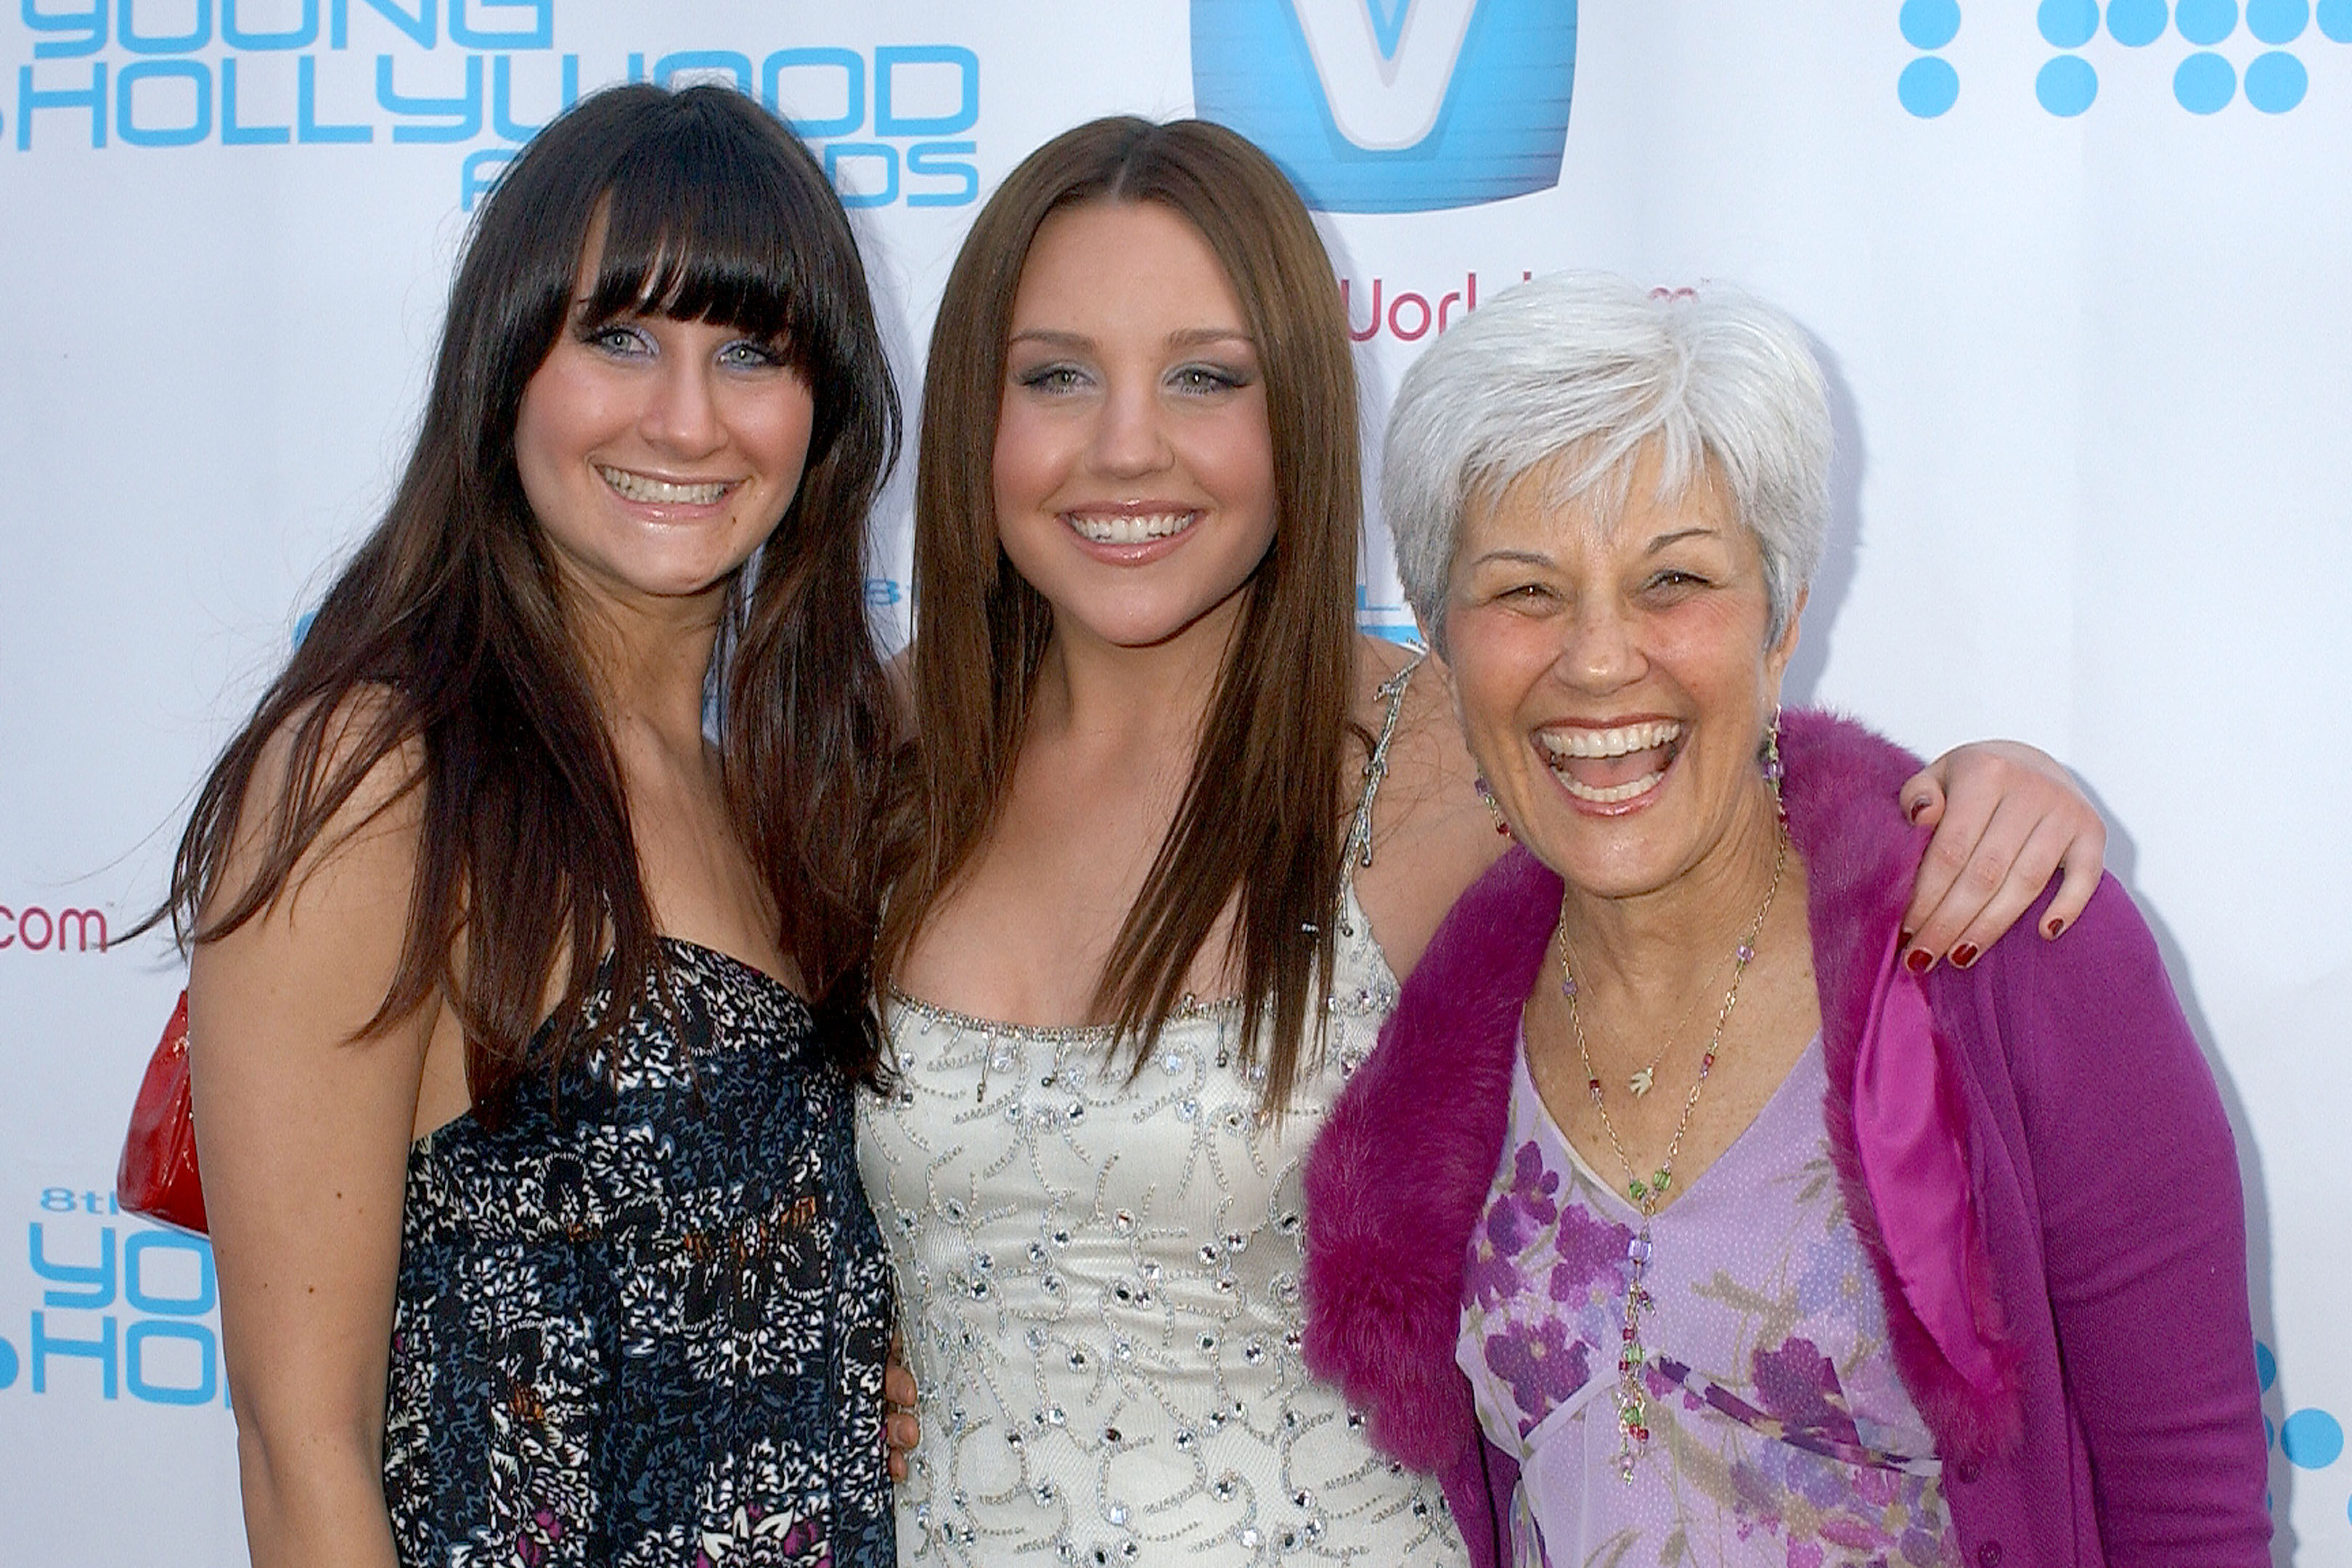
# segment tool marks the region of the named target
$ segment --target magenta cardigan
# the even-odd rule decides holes
[[[1945,1494],[1971,1564],[2267,1566],[2266,1458],[2248,1301],[2242,1200],[2233,1143],[2212,1079],[2137,909],[2110,878],[2060,942],[2033,935],[2042,906],[1966,972],[1941,965],[1921,981],[1895,963],[1895,935],[1926,835],[1904,822],[1895,796],[1916,760],[1847,721],[1792,710],[1781,731],[1789,829],[1805,862],[1829,1086],[1824,1121],[1850,1215],[1879,1276],[1895,1365],[1946,1460]],[[1517,1028],[1559,906],[1560,881],[1523,849],[1513,849],[1456,903],[1410,979],[1378,1048],[1343,1093],[1307,1163],[1307,1363],[1368,1414],[1373,1442],[1406,1465],[1439,1474],[1476,1563],[1497,1563],[1493,1521],[1507,1515],[1516,1467],[1478,1435],[1468,1383],[1454,1362],[1468,1243],[1502,1152]]]

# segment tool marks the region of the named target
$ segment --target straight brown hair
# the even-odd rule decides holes
[[[184,944],[218,939],[267,909],[373,768],[413,745],[422,760],[401,790],[422,790],[422,823],[407,931],[395,975],[365,1035],[445,994],[461,1021],[476,1112],[494,1121],[521,1078],[593,1051],[666,976],[614,750],[565,610],[562,581],[521,489],[513,444],[523,390],[567,323],[593,221],[605,220],[589,324],[643,310],[777,340],[816,398],[802,482],[776,529],[731,584],[711,679],[730,816],[766,886],[836,1061],[857,1078],[872,1078],[879,1048],[866,1002],[877,889],[876,818],[891,732],[890,697],[866,619],[863,584],[868,508],[898,442],[898,406],[846,216],[819,167],[781,121],[731,89],[634,85],[586,97],[534,138],[480,208],[457,274],[421,429],[389,510],[336,579],[289,663],[205,782],[178,849],[167,911]],[[222,882],[263,752],[283,732],[291,762],[264,812],[257,874],[240,889]],[[593,1027],[579,1026],[605,961],[613,1000]],[[534,1055],[546,986],[564,962],[564,994]]]
[[[1336,274],[1302,202],[1277,167],[1245,138],[1206,121],[1112,117],[1066,132],[1024,160],[984,206],[950,272],[927,363],[915,490],[913,708],[909,794],[893,826],[892,888],[877,948],[877,972],[887,979],[993,828],[1020,752],[1053,616],[1049,603],[1014,570],[999,544],[992,468],[1014,299],[1035,233],[1051,214],[1082,203],[1158,203],[1189,220],[1217,256],[1241,303],[1263,367],[1276,470],[1276,537],[1253,579],[1175,819],[1113,944],[1093,1005],[1142,1065],[1184,993],[1186,973],[1229,904],[1237,906],[1231,959],[1242,1011],[1240,1060],[1266,1068],[1265,1107],[1286,1104],[1310,1028],[1318,1043],[1328,997],[1349,798],[1341,780],[1351,729],[1356,566],[1361,501],[1356,382]]]

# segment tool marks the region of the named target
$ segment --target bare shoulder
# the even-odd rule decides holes
[[[191,1040],[200,1065],[252,1050],[299,1052],[349,1041],[374,1016],[389,990],[407,938],[425,814],[425,752],[421,738],[386,734],[399,714],[389,693],[362,689],[327,711],[299,714],[265,742],[241,802],[236,829],[202,912],[208,928],[262,895],[249,914],[227,930],[208,932],[191,956]],[[418,1054],[435,1021],[425,1016],[401,1032]]]
[[[215,908],[237,900],[269,867],[271,850],[292,824],[318,815],[316,829],[269,901],[275,907],[306,895],[323,878],[331,882],[396,862],[411,862],[424,812],[425,749],[421,738],[410,733],[394,739],[354,781],[349,771],[383,743],[385,726],[397,721],[397,706],[388,690],[364,687],[326,711],[310,709],[289,720],[267,740],[245,790],[230,849],[208,903]],[[334,793],[348,781],[349,793],[328,810]],[[401,893],[405,897],[408,872],[401,872]]]
[[[1423,657],[1408,681],[1387,758],[1387,771],[1374,801],[1371,865],[1357,870],[1358,892],[1392,967],[1400,976],[1409,971],[1448,908],[1505,847],[1475,789],[1476,769],[1465,746],[1456,716],[1451,676],[1442,660],[1433,654]],[[1388,707],[1376,689],[1415,657],[1412,651],[1366,637],[1360,641],[1360,665],[1370,701],[1368,726],[1376,734]]]

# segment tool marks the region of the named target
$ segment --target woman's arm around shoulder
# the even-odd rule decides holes
[[[241,1485],[249,1547],[255,1565],[391,1565],[395,1559],[381,1482],[386,1377],[398,1272],[404,1173],[429,1041],[443,1012],[437,1001],[360,1039],[387,995],[405,940],[422,809],[419,748],[410,745],[378,762],[266,906],[237,928],[197,947],[190,963],[191,1066],[200,1158],[220,1285],[225,1350],[237,1425]],[[247,791],[236,846],[209,908],[226,908],[255,875],[260,842],[278,806],[291,747],[282,733],[268,747]],[[346,710],[336,721],[346,740],[366,728],[364,717]],[[331,743],[319,766],[331,773],[340,749]]]
[[[2268,1564],[2267,1454],[2252,1351],[2239,1153],[2210,1068],[2177,1000],[2152,934],[2127,894],[2105,877],[2064,942],[2004,942],[1995,987],[2042,1218],[2042,1246],[2068,1396],[2089,1451],[2107,1559],[2112,1565]]]

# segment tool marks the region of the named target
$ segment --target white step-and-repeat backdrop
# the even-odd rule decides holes
[[[2074,763],[2114,823],[2113,860],[2158,927],[2242,1139],[2282,1561],[2352,1565],[2352,1345],[2346,1330],[2352,1213],[2352,0],[0,0],[0,1563],[231,1564],[244,1560],[212,1271],[204,1245],[120,1215],[109,1191],[126,1108],[180,977],[163,942],[120,935],[156,897],[192,784],[286,647],[332,563],[375,516],[410,434],[454,253],[473,205],[532,129],[574,93],[623,79],[732,79],[796,120],[858,216],[910,390],[943,272],[981,195],[1045,136],[1102,111],[1211,115],[1257,136],[1310,192],[1347,290],[1374,425],[1401,369],[1445,326],[1531,271],[1600,265],[1661,283],[1737,278],[1794,310],[1831,366],[1843,447],[1838,534],[1814,600],[1795,684],[1929,751],[1985,733],[2029,738]],[[904,485],[895,491],[868,597],[904,635]],[[1363,560],[1364,624],[1408,633],[1377,522]]]

